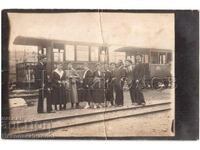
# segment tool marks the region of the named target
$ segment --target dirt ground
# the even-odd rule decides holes
[[[23,121],[34,120],[43,119],[47,119],[52,117],[61,116],[65,114],[79,114],[81,110],[81,112],[86,112],[91,110],[83,109],[71,109],[71,105],[69,102],[67,105],[67,110],[65,111],[58,111],[55,113],[50,113],[38,114],[37,111],[37,99],[33,99],[34,105],[30,106],[19,107],[11,108],[10,111],[10,118],[14,120],[18,120],[19,119]],[[143,91],[145,99],[147,105],[153,103],[153,102],[164,101],[169,101],[173,102],[172,89],[156,90],[148,89],[144,89]],[[129,93],[129,91],[124,91],[124,104],[125,106],[129,106],[132,104],[131,101]],[[83,107],[85,106],[85,102],[83,102],[79,104]]]
[[[69,128],[57,129],[59,130],[49,132],[46,136],[57,137],[69,137],[67,136],[74,137],[120,137],[141,136],[171,136],[175,135],[171,132],[171,124],[172,120],[171,115],[171,111],[164,111],[166,112],[161,112],[147,115],[134,117],[119,119],[114,120],[110,121],[92,124],[74,127]]]

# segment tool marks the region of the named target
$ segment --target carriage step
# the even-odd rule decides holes
[[[29,98],[27,99],[38,97],[38,90],[14,90],[9,93],[9,98]]]
[[[10,132],[9,134],[10,138],[17,137],[15,136],[22,138],[27,135],[36,133],[49,132],[53,130],[59,129],[62,128],[79,126],[88,124],[101,122],[106,121],[123,118],[136,116],[159,112],[166,111],[171,109],[171,102],[159,102],[161,103],[156,103],[143,106],[134,106],[126,107],[108,108],[104,109],[101,111],[96,112],[70,116],[53,118],[44,120],[40,120],[25,122],[14,123],[10,124]]]

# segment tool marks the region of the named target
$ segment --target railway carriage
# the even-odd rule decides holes
[[[144,86],[147,87],[158,88],[161,86],[167,87],[171,86],[172,76],[171,72],[172,68],[171,65],[172,67],[171,61],[172,63],[173,54],[171,50],[163,49],[147,48],[127,47],[123,47],[115,50],[117,52],[125,52],[126,54],[126,59],[128,59],[132,60],[134,66],[135,63],[136,65],[136,57],[141,57],[142,62],[144,70]]]
[[[19,36],[14,40],[14,44],[17,45],[32,46],[36,46],[38,50],[38,55],[41,54],[46,56],[47,60],[47,73],[50,77],[52,72],[56,67],[58,63],[63,63],[64,69],[66,71],[68,62],[72,62],[74,67],[82,78],[83,70],[83,69],[82,65],[86,62],[88,63],[89,67],[93,70],[95,70],[95,64],[98,62],[104,63],[108,63],[109,61],[108,45],[97,43],[88,42],[70,41],[43,39],[45,38],[36,38]],[[24,82],[23,76],[28,76],[27,72],[32,72],[34,71],[33,66],[37,64],[35,63],[36,64],[29,62],[22,62],[24,63],[17,64],[16,79],[17,85],[18,85],[22,88],[28,88],[33,87],[34,76],[32,76],[31,80],[26,80],[28,81]],[[31,63],[31,67],[23,67],[25,66],[29,66]]]
[[[57,63],[63,63],[65,71],[67,68],[67,63],[72,62],[74,67],[82,78],[83,72],[84,72],[82,66],[86,61],[91,69],[91,70],[95,71],[95,65],[97,62],[104,63],[109,63],[109,45],[99,43],[85,42],[73,41],[69,41],[49,39],[28,37],[18,36],[14,41],[14,45],[36,46],[38,55],[41,54],[47,56],[47,72],[50,77],[52,72],[56,68]],[[139,56],[141,57],[144,69],[145,74],[144,79],[144,85],[147,87],[157,88],[161,85],[164,85],[166,87],[171,86],[171,81],[172,77],[171,72],[171,65],[173,54],[171,50],[163,49],[148,48],[126,47],[122,47],[115,50],[115,52],[124,52],[126,55],[126,59],[131,59],[134,65],[136,62],[136,57]],[[34,88],[34,66],[37,63],[29,62],[24,62],[16,64],[16,82],[19,88]]]

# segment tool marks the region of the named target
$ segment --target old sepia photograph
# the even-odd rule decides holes
[[[8,76],[8,86],[9,118],[3,118],[9,121],[7,137],[12,138],[71,138],[75,137],[80,138],[89,137],[93,138],[100,137],[105,139],[113,137],[174,137],[176,132],[175,123],[175,90],[176,86],[175,81],[175,13],[131,12],[107,12],[101,11],[76,12],[45,13],[43,12],[8,12],[9,33],[8,44],[9,71]]]

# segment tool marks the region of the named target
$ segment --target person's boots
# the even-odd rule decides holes
[[[57,104],[55,104],[55,108],[56,112],[58,109],[57,108]]]
[[[81,105],[80,107],[79,103],[76,103],[76,109],[81,109]]]
[[[63,109],[64,110],[66,110],[66,104],[64,104]]]
[[[74,103],[71,103],[71,108],[74,109]]]

